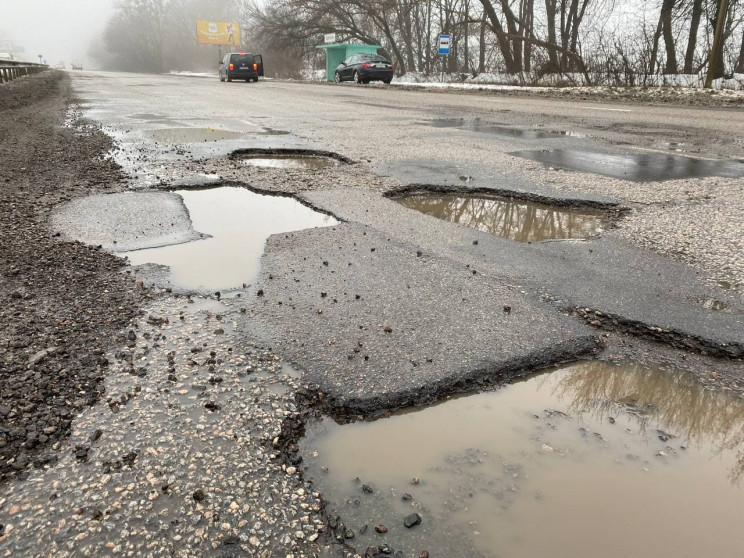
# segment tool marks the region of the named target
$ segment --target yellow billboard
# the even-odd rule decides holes
[[[197,20],[197,42],[201,44],[225,45],[240,46],[240,28],[237,23],[227,22],[215,22],[204,20]]]

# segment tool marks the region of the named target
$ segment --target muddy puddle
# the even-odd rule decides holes
[[[183,190],[175,192],[182,197],[188,210],[195,230],[211,236],[205,239],[182,244],[121,253],[134,265],[153,263],[170,267],[167,278],[176,287],[189,290],[228,290],[252,283],[256,278],[266,239],[273,234],[281,233],[316,227],[332,226],[338,223],[334,218],[312,210],[292,198],[263,195],[239,187],[221,187],[201,190]]]
[[[148,136],[155,141],[169,143],[197,143],[237,139],[245,136],[244,133],[215,128],[194,128],[186,127],[184,128],[173,128],[150,130],[146,132]]]
[[[744,542],[740,524],[744,508],[744,406],[741,399],[707,390],[682,372],[632,364],[617,365],[593,361],[578,363],[528,378],[497,391],[458,397],[422,410],[406,410],[380,420],[340,425],[329,419],[310,424],[301,445],[305,475],[324,496],[331,521],[338,514],[351,544],[362,552],[370,545],[387,544],[407,557],[417,557],[424,548],[433,556],[528,558],[547,556],[552,558],[654,556],[664,557],[735,556]],[[378,524],[386,526],[386,534],[376,532]]]
[[[592,173],[620,179],[643,182],[716,176],[729,177],[744,177],[744,161],[732,160],[723,160],[719,161],[696,159],[682,156],[651,153],[618,155],[570,150],[534,150],[511,153],[514,155],[537,161],[554,167]]]
[[[512,138],[531,140],[538,139],[546,139],[555,138],[567,135],[569,133],[555,133],[547,131],[534,129],[522,129],[499,125],[479,118],[468,119],[460,118],[453,118],[451,119],[437,119],[425,122],[424,124],[437,128],[456,128],[461,130],[499,135]]]
[[[546,240],[585,239],[596,236],[605,230],[608,225],[607,218],[598,210],[576,210],[517,200],[449,195],[412,195],[394,198],[397,202],[407,207],[435,217],[505,238],[521,242],[534,242]]]
[[[333,167],[340,165],[340,161],[325,157],[320,156],[306,155],[262,154],[264,155],[241,155],[240,159],[243,164],[248,166],[284,169],[292,169],[315,170]]]

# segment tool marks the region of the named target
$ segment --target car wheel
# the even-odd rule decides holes
[[[338,71],[336,71],[334,77],[334,81],[337,83],[341,83],[341,77]]]
[[[227,82],[232,82],[232,78],[228,77],[227,78]]]
[[[258,83],[259,82],[259,78],[257,77],[255,77],[254,80],[255,83]]]
[[[390,79],[385,79],[387,80],[383,80],[385,84],[391,84],[392,80]]]
[[[362,84],[363,82],[360,77],[358,72],[356,71],[354,71],[353,78],[354,82],[358,84]]]

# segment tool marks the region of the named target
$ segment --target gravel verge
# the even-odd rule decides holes
[[[0,86],[0,301],[0,482],[17,473],[24,477],[28,468],[56,461],[52,446],[67,434],[74,416],[101,397],[102,383],[108,364],[104,351],[114,342],[116,332],[135,316],[141,295],[132,279],[119,272],[123,262],[98,248],[65,241],[53,236],[46,224],[51,208],[59,202],[78,196],[117,189],[121,176],[118,167],[102,157],[112,145],[109,138],[84,122],[64,127],[71,95],[68,79],[60,72],[47,72]]]

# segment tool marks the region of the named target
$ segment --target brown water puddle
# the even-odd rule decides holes
[[[244,133],[214,128],[206,128],[187,127],[183,128],[172,128],[152,130],[147,132],[148,136],[155,141],[170,143],[197,143],[217,141],[241,138],[245,136]]]
[[[542,204],[506,199],[471,197],[459,195],[413,195],[394,198],[406,207],[438,218],[519,242],[534,242],[548,240],[585,239],[593,237],[604,231],[607,226],[607,219],[600,211],[559,208]]]
[[[186,289],[205,290],[226,290],[252,283],[258,274],[260,258],[267,238],[273,234],[281,233],[316,227],[332,226],[339,223],[336,219],[308,208],[292,198],[257,194],[246,189],[234,187],[220,187],[206,190],[184,190],[175,192],[181,195],[188,210],[195,230],[211,236],[205,239],[182,244],[123,253],[133,265],[152,263],[169,266],[169,278],[174,286]]]
[[[405,411],[377,421],[339,425],[329,419],[308,426],[301,448],[306,475],[329,503],[327,510],[332,517],[336,512],[355,537],[349,541],[359,550],[386,543],[406,556],[418,556],[424,548],[434,556],[531,558],[548,555],[552,558],[652,556],[666,557],[737,556],[744,540],[740,525],[744,507],[744,405],[741,399],[707,390],[682,372],[632,364],[616,365],[594,361],[579,363],[533,377],[496,391],[456,398],[422,410]],[[404,526],[405,516],[420,513],[422,524],[409,529]],[[384,535],[374,531],[378,523],[389,529]]]
[[[744,176],[744,161],[734,160],[704,160],[681,156],[651,153],[619,155],[571,150],[556,149],[558,150],[543,150],[521,151],[512,154],[556,167],[597,174],[619,179],[643,182],[705,177],[711,176],[738,177]]]
[[[325,157],[308,155],[309,156],[295,155],[271,154],[265,154],[261,155],[242,155],[240,158],[243,163],[248,166],[273,168],[315,170],[338,166],[340,161]]]

